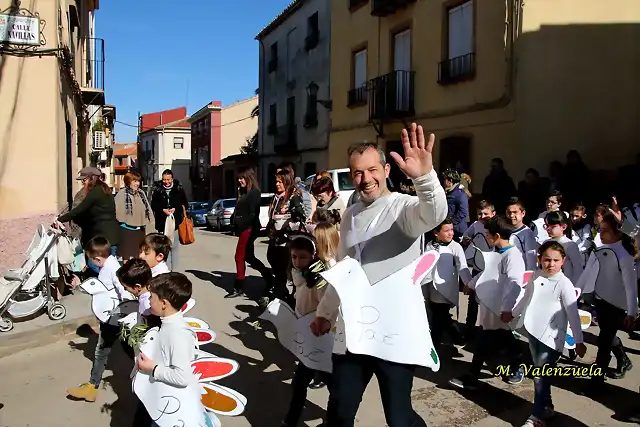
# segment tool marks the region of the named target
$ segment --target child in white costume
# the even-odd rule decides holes
[[[567,236],[571,234],[569,223],[569,219],[561,212],[550,212],[545,219],[545,224],[550,240],[556,241],[562,245],[565,251],[567,257],[566,261],[563,265],[563,272],[573,283],[577,283],[584,269],[584,260],[583,256],[580,252],[578,245]]]
[[[459,339],[458,334],[454,326],[450,311],[452,307],[459,305],[459,278],[465,286],[471,279],[471,273],[467,265],[464,252],[461,245],[453,240],[454,232],[452,220],[448,218],[433,230],[432,240],[427,244],[426,250],[436,250],[440,255],[435,269],[430,272],[425,280],[424,290],[431,318],[430,323],[432,340],[437,351],[442,341],[442,335],[445,330],[450,332],[455,342]]]
[[[537,270],[533,282],[534,289],[528,306],[524,316],[524,326],[529,335],[529,345],[534,368],[554,367],[563,351],[566,333],[567,323],[571,326],[576,344],[576,353],[582,358],[587,350],[583,340],[578,311],[576,293],[573,285],[562,271],[562,266],[566,259],[564,247],[560,243],[550,239],[539,248],[541,270]],[[544,421],[554,415],[554,409],[551,397],[551,388],[550,377],[545,375],[537,375],[534,379],[534,405],[532,414],[523,426],[544,427]]]

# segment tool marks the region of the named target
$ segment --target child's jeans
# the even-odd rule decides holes
[[[288,412],[284,420],[284,424],[289,427],[293,427],[297,426],[307,399],[307,390],[309,385],[317,374],[327,386],[330,390],[331,378],[331,374],[326,372],[316,371],[305,366],[302,362],[298,362],[298,365],[294,373],[291,385],[292,387],[292,396]]]
[[[90,259],[87,256],[87,267],[94,271],[95,273],[99,273],[100,268]],[[115,246],[111,246],[111,255],[116,256],[117,256],[117,245]]]
[[[534,378],[534,401],[532,417],[542,421],[544,418],[545,409],[552,406],[551,389],[551,377],[543,376]],[[561,354],[557,351],[549,347],[530,335],[529,337],[529,346],[534,367],[539,368],[543,368],[546,366],[551,368],[555,367]]]
[[[98,388],[101,382],[104,371],[113,345],[118,339],[120,329],[119,327],[104,323],[100,323],[100,332],[94,355],[94,359],[91,371],[89,382]]]
[[[454,323],[450,312],[451,306],[450,304],[440,303],[429,301],[429,304],[432,317],[429,322],[433,344],[437,351],[441,344],[444,332],[448,331],[455,335]],[[451,336],[455,339],[458,337]]]

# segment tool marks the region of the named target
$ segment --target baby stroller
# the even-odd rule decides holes
[[[13,327],[13,321],[33,316],[45,307],[49,318],[53,320],[62,320],[66,315],[66,308],[52,297],[52,278],[59,278],[57,245],[61,237],[66,237],[66,233],[59,223],[48,229],[40,223],[27,251],[28,258],[20,268],[7,270],[0,279],[0,332],[10,331]]]

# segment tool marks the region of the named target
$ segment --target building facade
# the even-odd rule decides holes
[[[98,8],[98,0],[59,0],[55,2],[32,2],[9,0],[0,0],[0,20],[5,31],[0,32],[0,148],[0,270],[21,265],[24,260],[24,253],[39,223],[51,223],[59,213],[69,206],[81,185],[76,180],[78,170],[88,164],[90,150],[91,109],[104,105],[103,64],[96,59],[96,46],[103,43],[94,37],[95,13]]]
[[[127,172],[137,171],[138,167],[137,160],[137,143],[118,143],[113,145],[113,172],[112,170],[113,187],[116,192],[125,187],[124,176]]]
[[[258,150],[261,186],[273,190],[275,170],[278,164],[285,160],[293,162],[297,168],[297,175],[305,177],[327,167],[327,148],[329,137],[331,103],[329,99],[330,89],[331,4],[340,2],[325,0],[295,0],[255,37],[259,42],[259,127]]]
[[[211,172],[212,166],[220,164],[222,157],[221,134],[221,113],[222,107],[220,101],[213,101],[200,109],[189,117],[188,122],[191,127],[190,175],[194,200],[203,201],[211,200],[213,189],[216,184]]]
[[[190,176],[191,130],[188,121],[184,119],[159,125],[140,134],[139,137],[143,161],[139,162],[145,182],[147,188],[157,181],[161,180],[163,171],[169,168],[173,173],[174,179],[178,180],[183,186],[189,200],[192,194],[192,188]]]
[[[592,168],[615,168],[632,161],[638,151],[640,106],[640,56],[636,47],[640,36],[640,11],[635,0],[614,0],[603,7],[599,0],[569,0],[539,1],[505,0],[486,1],[470,0],[352,0],[332,2],[331,96],[333,107],[329,154],[329,168],[348,166],[347,147],[353,142],[365,140],[379,141],[388,151],[401,151],[400,130],[414,121],[436,135],[434,161],[439,169],[459,164],[479,182],[488,172],[491,158],[501,157],[514,180],[521,180],[526,169],[532,167],[545,176],[552,160],[564,161],[568,151],[575,148]],[[393,167],[392,178],[403,178]]]
[[[247,157],[253,157],[242,155],[242,148],[248,145],[252,139],[256,137],[258,130],[258,106],[259,100],[258,95],[254,97],[239,101],[222,108],[221,113],[221,152],[222,158],[220,164],[211,168],[215,184],[213,198],[225,198],[236,197],[236,177],[239,170],[250,165],[256,167]]]

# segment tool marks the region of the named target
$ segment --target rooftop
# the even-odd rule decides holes
[[[293,0],[289,5],[268,24],[254,39],[259,40],[265,37],[281,24],[308,0]]]

